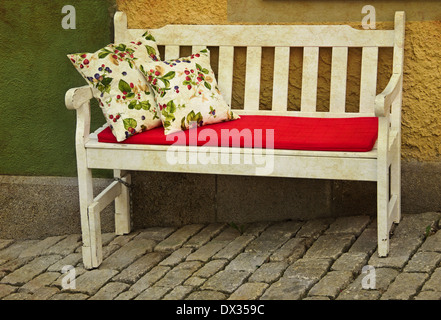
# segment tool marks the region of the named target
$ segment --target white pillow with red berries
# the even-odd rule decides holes
[[[69,54],[68,57],[80,73],[86,80],[92,88],[94,96],[98,101],[108,124],[116,138],[120,142],[135,134],[160,126],[161,121],[157,113],[157,106],[153,93],[144,77],[137,68],[137,63],[148,61],[158,61],[159,53],[154,37],[147,31],[139,40],[118,44],[110,44],[94,53],[85,53]]]
[[[214,73],[210,65],[210,53],[208,49],[205,49],[188,57],[165,61],[153,61],[141,63],[139,67],[154,91],[159,113],[164,129],[165,135],[188,129],[192,126],[201,126],[240,118],[230,110],[230,108],[223,98],[218,88]]]

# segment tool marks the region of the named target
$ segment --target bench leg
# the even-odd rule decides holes
[[[399,223],[401,220],[401,142],[399,136],[398,139],[397,145],[391,165],[391,195],[396,197],[396,202],[394,210],[392,214],[392,218],[394,223]]]
[[[115,198],[115,233],[118,235],[122,235],[127,234],[131,232],[130,201],[130,190],[128,186],[122,184],[121,189],[121,194]],[[120,170],[114,170],[114,177],[122,180],[126,183],[130,185],[131,183],[131,178],[130,174]]]
[[[388,212],[389,198],[389,170],[384,169],[378,176],[377,187],[377,226],[378,248],[378,253],[379,257],[386,257],[389,252],[389,216]]]
[[[91,269],[98,266],[93,262],[99,260],[95,257],[95,253],[92,251],[91,242],[91,238],[89,214],[89,206],[93,201],[93,189],[92,174],[91,170],[86,167],[80,167],[79,165],[78,170],[79,198],[80,202],[80,212],[81,220],[82,240],[83,244],[82,248],[83,264],[86,269]]]

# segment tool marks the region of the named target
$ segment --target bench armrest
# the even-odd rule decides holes
[[[402,74],[393,74],[388,84],[382,93],[378,94],[375,99],[375,114],[377,117],[384,116],[389,112],[391,104],[395,99],[401,90],[401,86]]]
[[[85,103],[91,99],[93,98],[92,89],[88,86],[82,86],[84,87],[80,87],[69,89],[66,93],[65,98],[65,102],[66,108],[71,110],[75,110],[79,108]]]

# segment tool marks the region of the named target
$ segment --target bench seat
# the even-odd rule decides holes
[[[164,135],[164,128],[160,127],[132,136],[119,144],[186,145],[235,147],[250,148],[257,147],[290,150],[333,151],[364,152],[371,151],[377,139],[378,133],[378,117],[330,118],[319,118],[284,116],[250,115],[243,115],[240,119],[197,128],[196,134],[190,143],[190,134],[189,130],[167,136]],[[108,126],[98,134],[98,142],[113,143],[118,143]],[[228,140],[228,145],[222,142],[222,135]],[[211,137],[201,137],[202,130]],[[267,139],[274,140],[267,143]]]

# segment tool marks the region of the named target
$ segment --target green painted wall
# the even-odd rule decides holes
[[[112,24],[112,17],[115,9],[114,0],[80,0],[74,1],[48,0],[44,1],[26,0],[1,0],[0,5],[0,40],[2,56],[0,60],[0,111],[0,174],[15,175],[31,175],[76,176],[74,138],[76,111],[66,110],[64,103],[64,95],[69,88],[87,85],[66,57],[67,53],[94,51],[111,42],[113,37]],[[76,30],[63,30],[61,22],[64,16],[61,9],[66,5],[73,5],[76,10]],[[94,100],[92,107],[92,126],[94,130],[105,122],[102,114]],[[106,175],[105,171],[97,174]]]

